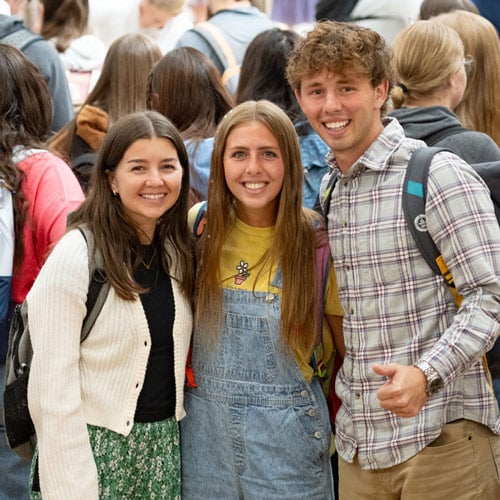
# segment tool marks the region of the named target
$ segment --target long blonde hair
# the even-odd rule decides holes
[[[487,133],[500,147],[500,40],[493,24],[481,15],[459,10],[434,17],[432,21],[444,23],[454,29],[460,36],[464,45],[465,54],[472,57],[473,61],[463,99],[455,111],[464,126],[479,131]]]
[[[198,286],[196,304],[197,322],[212,340],[219,338],[223,307],[220,268],[220,254],[235,217],[233,208],[235,200],[225,181],[223,158],[227,140],[232,130],[240,124],[255,121],[262,123],[276,137],[281,153],[285,169],[282,189],[279,198],[273,241],[264,260],[266,264],[280,262],[283,278],[281,309],[281,340],[294,349],[311,349],[315,332],[315,311],[316,297],[314,272],[316,239],[312,212],[302,208],[302,189],[303,175],[298,138],[292,123],[284,111],[269,101],[246,101],[229,112],[221,122],[216,132],[212,157],[208,195],[207,222],[201,242],[201,263],[197,280]]]

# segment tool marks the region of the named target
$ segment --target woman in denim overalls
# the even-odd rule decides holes
[[[196,386],[189,389],[186,395],[187,416],[181,423],[183,499],[288,499],[329,500],[334,498],[329,449],[331,432],[328,411],[322,388],[309,363],[315,342],[317,293],[315,267],[316,232],[313,213],[302,209],[302,172],[298,142],[293,125],[284,112],[268,101],[249,101],[238,106],[226,115],[216,133],[209,186],[206,224],[201,241],[200,266],[197,281],[197,324],[193,339],[192,362]],[[325,314],[329,324],[339,333],[342,313],[336,293],[336,284],[329,278]]]

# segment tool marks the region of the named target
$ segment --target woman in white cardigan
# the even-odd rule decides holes
[[[92,187],[86,200],[73,216],[69,230],[52,252],[28,295],[29,323],[34,352],[28,391],[29,407],[38,437],[38,452],[33,462],[32,477],[39,475],[40,492],[31,491],[31,498],[86,500],[102,498],[180,498],[180,462],[178,421],[184,416],[183,399],[186,360],[192,327],[191,296],[193,285],[193,255],[187,216],[189,184],[188,161],[183,142],[174,126],[159,113],[143,112],[122,117],[109,129],[96,163]],[[92,231],[95,247],[102,257],[104,274],[111,287],[102,309],[87,338],[79,344],[89,283],[87,243],[77,227],[85,225]]]

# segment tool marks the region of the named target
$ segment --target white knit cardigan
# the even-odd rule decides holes
[[[88,437],[87,424],[101,426],[126,436],[131,432],[137,402],[144,380],[150,350],[151,340],[146,317],[139,296],[133,301],[123,300],[111,289],[102,310],[86,340],[80,345],[80,334],[89,282],[87,246],[80,232],[76,230],[68,233],[60,240],[47,260],[28,295],[29,323],[34,352],[28,390],[29,409],[36,428],[40,454],[39,465],[42,494],[44,499],[98,500],[98,486],[97,473]],[[192,315],[189,302],[182,293],[178,281],[172,280],[175,309],[175,316],[173,328],[176,401],[175,418],[179,420],[184,417],[183,398],[186,359],[188,351],[192,327]]]

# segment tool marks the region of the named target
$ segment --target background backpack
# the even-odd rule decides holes
[[[17,305],[14,311],[9,333],[9,339],[6,363],[6,377],[4,399],[5,430],[10,448],[23,458],[31,461],[36,447],[36,436],[34,426],[29,413],[27,392],[30,367],[33,353],[30,337],[28,321],[28,304],[26,300],[21,304]],[[110,286],[103,274],[101,257],[97,252],[94,261],[94,249],[93,236],[88,228],[79,228],[87,243],[88,248],[89,278],[89,288],[86,305],[87,313],[83,321],[81,335],[81,343],[87,337],[106,299]]]

